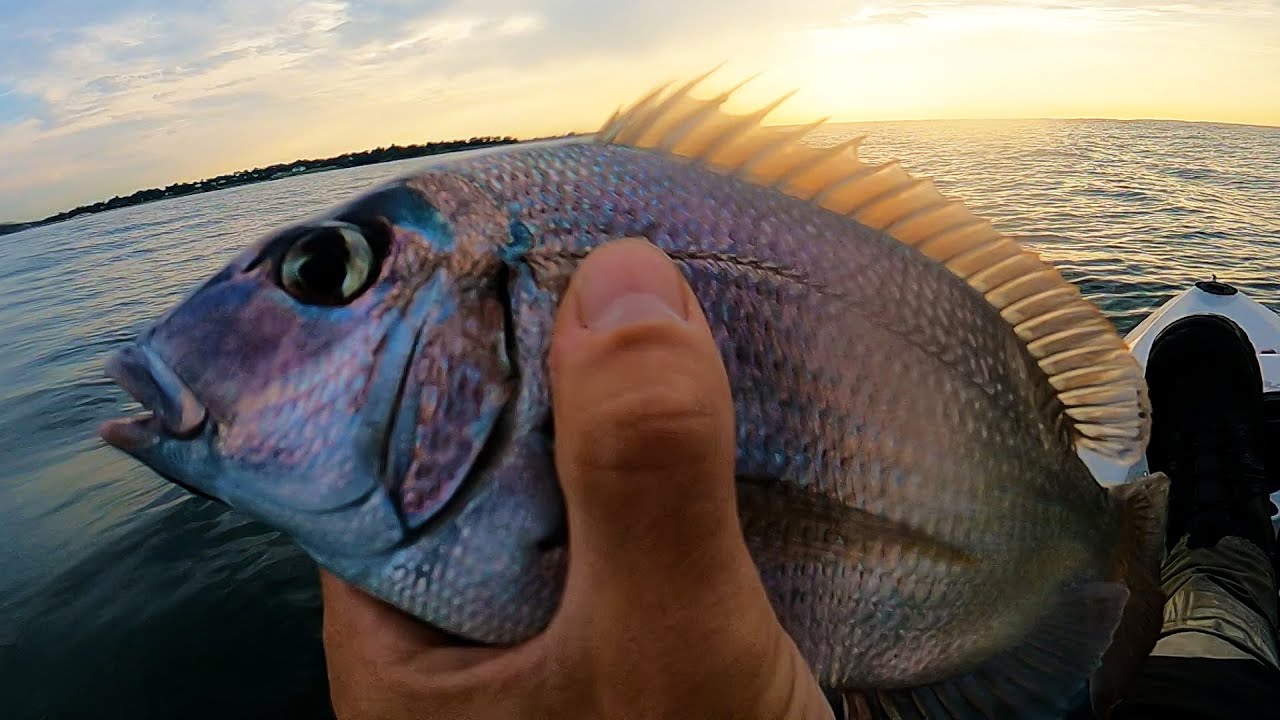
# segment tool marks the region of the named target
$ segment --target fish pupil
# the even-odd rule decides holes
[[[330,297],[340,296],[350,259],[350,254],[341,234],[337,232],[328,232],[320,236],[309,239],[303,249],[305,260],[298,269],[298,275],[304,287],[319,295]]]
[[[326,227],[315,228],[297,237],[279,260],[276,280],[282,289],[301,303],[319,305],[342,305],[352,300],[369,281],[376,265],[380,260],[378,251],[372,247],[361,228],[343,223],[333,223]]]

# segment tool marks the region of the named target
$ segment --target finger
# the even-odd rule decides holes
[[[323,636],[327,659],[331,665],[367,667],[376,664],[388,666],[414,665],[419,670],[444,670],[469,666],[498,653],[496,649],[462,646],[458,639],[411,616],[343,581],[322,568],[320,574],[323,609]]]
[[[529,688],[540,678],[529,672],[529,663],[503,665],[504,652],[498,648],[454,647],[455,639],[372,597],[322,569],[320,575],[324,611],[323,636],[332,707],[338,718],[483,718],[537,716],[522,711],[531,705]]]
[[[675,265],[657,248],[641,240],[624,240],[598,248],[580,264],[561,303],[550,351],[557,468],[567,506],[571,568],[567,596],[573,596],[575,582],[590,587],[597,601],[604,592],[633,593],[637,577],[649,578],[650,587],[717,587],[764,596],[743,542],[736,507],[733,472],[734,460],[733,408],[723,362],[698,302]],[[658,605],[670,605],[663,597],[653,597]]]
[[[629,681],[598,684],[598,695],[621,707],[644,708],[638,715],[667,716],[666,699],[699,697],[726,711],[724,717],[827,717],[817,687],[794,646],[777,621],[742,536],[735,496],[733,406],[724,366],[707,321],[682,274],[660,250],[642,241],[626,240],[600,247],[581,262],[561,302],[550,351],[557,471],[565,497],[569,535],[569,569],[563,603],[547,634],[557,646],[579,648],[569,656],[587,659],[582,668],[606,668]],[[702,662],[690,656],[690,648],[702,648],[714,661]]]

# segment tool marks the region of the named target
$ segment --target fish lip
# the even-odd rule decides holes
[[[133,449],[156,441],[164,437],[181,440],[189,440],[200,434],[208,417],[207,408],[154,351],[143,345],[130,345],[110,356],[105,364],[106,375],[149,411],[151,415],[107,421],[98,431],[106,442],[123,450]]]

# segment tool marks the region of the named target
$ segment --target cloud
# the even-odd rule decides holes
[[[344,7],[340,3],[312,0],[287,0],[265,4],[232,0],[220,3],[217,14],[136,12],[77,29],[73,41],[55,47],[38,67],[10,80],[22,91],[39,94],[55,110],[48,129],[69,132],[129,118],[180,114],[182,102],[200,94],[229,86],[236,81],[262,77],[265,73],[287,69],[328,45],[330,32],[342,23]]]
[[[755,48],[744,32],[781,16],[804,19],[839,3],[816,2],[810,12],[794,12],[762,0],[746,0],[732,13],[714,0],[669,0],[623,5],[556,0],[531,5],[521,0],[410,2],[393,0],[223,0],[194,4],[147,0],[101,3],[96,0],[52,0],[50,4],[0,5],[0,29],[20,28],[15,42],[0,45],[0,218],[37,216],[98,197],[230,169],[230,162],[259,163],[289,159],[285,153],[318,154],[397,140],[424,140],[470,132],[540,133],[571,129],[620,101],[611,95],[670,77],[672,68],[701,69],[728,55],[731,47]],[[545,116],[556,109],[552,94],[582,96],[564,101],[560,126],[552,128]],[[636,64],[636,53],[650,54],[649,62]]]
[[[1191,22],[1216,17],[1264,17],[1280,13],[1280,0],[1204,0],[1181,2],[1166,2],[1161,0],[1000,0],[900,0],[892,2],[866,3],[844,18],[843,24],[853,26],[905,24],[928,19],[964,17],[976,23],[995,21],[1010,17],[1036,17],[1049,21],[1071,17],[1080,18],[1088,17],[1098,21],[1126,21],[1140,19],[1151,21]]]
[[[39,95],[0,85],[0,127],[9,124],[16,124],[26,120],[47,121],[49,108]]]
[[[972,48],[998,43],[1018,48],[1024,61],[1035,60],[1044,37],[1073,33],[1092,42],[1106,32],[1129,38],[1158,25],[1236,27],[1235,46],[1256,53],[1255,65],[1274,60],[1280,0],[1191,0],[1170,4],[1149,0],[938,0],[859,2],[844,0],[648,0],[644,2],[597,0],[212,0],[195,4],[168,0],[0,0],[0,219],[33,217],[131,190],[304,156],[312,157],[381,144],[493,133],[532,135],[592,128],[606,113],[659,81],[681,78],[730,58],[727,75],[769,71],[752,101],[814,77],[837,87],[819,98],[865,109],[869,98],[886,112],[910,112],[930,97],[925,77],[939,68],[958,74],[988,72],[991,63],[971,60]],[[1190,58],[1188,42],[1160,51]],[[910,52],[915,69],[890,71]],[[1193,36],[1201,43],[1218,42],[1219,35]],[[1169,77],[1186,71],[1170,61]],[[845,68],[875,68],[855,75]]]
[[[929,16],[920,10],[883,9],[872,6],[864,8],[857,13],[844,19],[842,25],[850,26],[891,25],[905,24],[915,20],[927,18]]]

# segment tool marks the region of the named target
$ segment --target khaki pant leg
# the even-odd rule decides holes
[[[1277,642],[1278,613],[1276,580],[1271,560],[1251,542],[1228,535],[1213,547],[1189,549],[1185,537],[1166,557],[1162,570],[1162,586],[1167,598],[1161,637],[1151,654],[1157,656],[1196,657],[1223,659],[1252,659],[1280,670]]]

